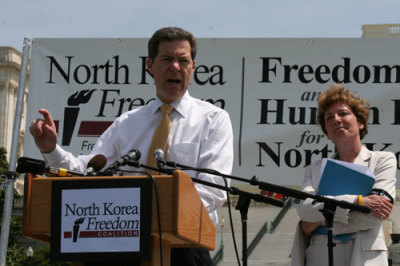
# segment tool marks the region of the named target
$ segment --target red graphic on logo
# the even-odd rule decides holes
[[[81,137],[98,137],[114,122],[112,121],[81,121],[78,132],[78,136]],[[56,127],[57,132],[59,132],[59,120],[54,120]]]
[[[79,238],[100,238],[121,237],[139,237],[139,230],[114,230],[110,231],[83,231],[79,232]],[[64,234],[64,239],[67,239],[72,238],[72,232],[70,231],[65,231]]]
[[[112,121],[81,121],[80,127],[78,132],[78,136],[80,137],[84,136],[89,137],[97,137],[101,135],[112,123]]]
[[[81,224],[84,222],[85,218],[80,218],[75,220],[72,231],[65,231],[64,234],[64,239],[68,239],[72,238],[74,243],[77,242],[78,238],[100,238],[121,237],[139,237],[139,230],[135,229],[136,230],[108,230],[80,231],[79,229]]]

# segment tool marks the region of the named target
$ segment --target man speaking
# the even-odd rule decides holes
[[[198,168],[214,169],[225,174],[230,174],[232,170],[233,158],[233,133],[230,119],[227,112],[207,102],[194,98],[189,95],[188,89],[193,72],[195,68],[197,47],[196,39],[191,33],[177,27],[167,27],[156,31],[148,42],[148,51],[147,68],[154,78],[156,89],[156,99],[145,106],[124,113],[100,136],[90,155],[75,156],[57,145],[57,136],[56,127],[50,113],[43,109],[38,110],[44,117],[33,121],[30,127],[30,131],[38,148],[49,165],[84,172],[91,158],[98,154],[104,155],[107,159],[107,167],[134,148],[142,152],[142,158],[147,158],[146,165],[155,165],[153,154],[156,149],[162,149],[167,159]],[[211,265],[212,263],[208,250],[200,248],[174,248],[171,252],[171,265]],[[227,197],[224,191],[199,184],[194,184],[214,224],[218,222],[216,210],[223,205]],[[202,173],[191,173],[193,177],[209,182],[221,185],[225,185],[222,178]]]

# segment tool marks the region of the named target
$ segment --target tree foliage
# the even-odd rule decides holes
[[[8,163],[6,157],[7,153],[5,148],[4,147],[0,147],[0,174],[2,174],[6,171],[8,170]]]
[[[54,262],[50,260],[50,250],[48,245],[46,246],[34,249],[33,257],[28,258],[26,254],[26,249],[23,245],[21,241],[23,237],[23,220],[21,216],[13,216],[10,222],[10,226],[8,242],[7,256],[6,261],[6,265],[11,266],[31,265],[40,266],[60,266],[69,265],[69,263],[63,262]],[[0,175],[4,175],[6,171],[8,171],[9,164],[6,157],[7,153],[6,149],[0,146]],[[4,202],[5,197],[4,190],[0,189],[0,226],[2,221]],[[14,202],[19,199],[19,196],[14,189]],[[5,180],[0,180],[1,182]]]
[[[12,217],[10,224],[8,243],[7,255],[6,264],[9,265],[23,265],[22,261],[24,258],[21,254],[25,255],[25,251],[23,246],[20,240],[23,236],[22,229],[22,217]],[[6,149],[0,146],[0,175],[4,175],[5,172],[8,171],[9,164],[6,157],[7,153]],[[0,219],[3,215],[4,204],[5,196],[5,191],[1,189],[0,192]],[[0,181],[1,182],[6,181],[4,180]],[[1,218],[1,224],[2,220]]]

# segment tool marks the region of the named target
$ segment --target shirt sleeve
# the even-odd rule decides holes
[[[367,230],[379,226],[382,221],[378,218],[372,215],[337,207],[334,218],[333,233],[335,234],[355,233],[361,230]],[[382,156],[378,156],[377,162],[373,171],[375,176],[375,182],[373,188],[376,188],[385,190],[395,198],[396,170],[396,159],[392,153],[388,155]],[[323,222],[325,220],[319,209],[323,208],[323,203],[312,203],[313,199],[306,199],[297,205],[297,211],[301,220],[309,222]],[[316,185],[312,183],[312,167],[310,166],[306,168],[302,190],[307,193],[316,194],[317,189]],[[354,203],[358,195],[341,195],[339,196],[329,197],[337,200],[341,200]]]
[[[54,167],[60,167],[65,168],[69,170],[84,172],[86,169],[87,164],[91,157],[90,155],[86,156],[82,155],[78,157],[80,158],[75,157],[72,153],[66,151],[61,147],[57,144],[55,149],[51,152],[49,153],[42,153],[42,155],[46,161],[49,166]]]
[[[93,149],[90,154],[86,155],[82,155],[74,156],[71,152],[65,151],[62,147],[57,144],[55,150],[51,152],[46,154],[42,153],[42,155],[50,167],[62,167],[70,170],[83,172],[86,171],[87,166],[90,160],[94,155],[99,154],[104,155],[107,159],[107,165],[109,165],[111,161],[119,156],[117,151],[115,147],[116,142],[118,141],[117,137],[118,135],[116,130],[119,124],[115,121],[101,136],[97,141]]]
[[[296,206],[297,212],[299,216],[302,221],[311,222],[324,222],[325,220],[324,216],[319,210],[324,208],[324,203],[318,202],[314,202],[314,199],[308,198],[303,200]],[[313,184],[312,173],[312,168],[317,167],[316,163],[306,167],[305,172],[304,179],[301,190],[304,192],[314,195],[317,194],[318,184]],[[348,223],[348,216],[349,210],[337,207],[334,218],[334,222],[340,222],[346,224]],[[326,196],[336,200],[341,200],[349,202],[353,202],[357,196],[353,195],[342,195],[338,196]]]
[[[233,134],[231,122],[229,116],[226,112],[220,112],[213,120],[207,134],[200,145],[199,158],[197,167],[217,170],[218,172],[229,175],[231,174],[233,163]],[[217,223],[217,219],[216,210],[223,206],[227,198],[227,193],[223,190],[200,184],[195,184],[201,198],[214,223]],[[223,177],[202,173],[201,173],[196,177],[205,181],[223,186],[230,186],[230,180],[226,178],[226,185]]]
[[[397,161],[393,153],[389,153],[384,156],[379,156],[374,172],[376,181],[375,182],[373,188],[386,190],[394,199],[396,197],[395,192],[396,194],[396,175]],[[367,214],[355,211],[350,211],[349,216],[349,221],[347,225],[339,224],[334,224],[334,234],[340,234],[356,232],[362,230],[367,230],[375,227],[381,224],[382,220],[370,214]]]

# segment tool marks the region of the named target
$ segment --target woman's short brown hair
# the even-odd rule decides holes
[[[324,133],[327,134],[325,126],[325,112],[334,104],[338,102],[346,104],[350,107],[352,111],[357,118],[358,122],[364,125],[364,128],[359,131],[360,139],[363,139],[366,134],[367,136],[368,130],[369,106],[367,101],[357,96],[352,92],[344,87],[344,85],[339,84],[335,84],[330,87],[324,92],[318,96],[318,110],[317,119]]]

